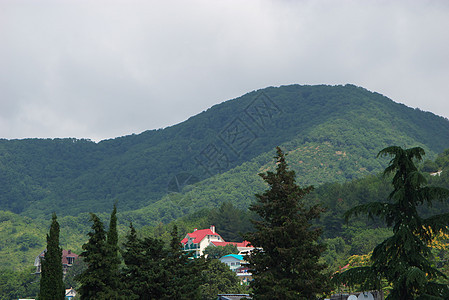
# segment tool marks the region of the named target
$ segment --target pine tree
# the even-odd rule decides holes
[[[65,288],[63,282],[62,254],[62,250],[59,245],[59,237],[60,227],[55,213],[53,213],[49,235],[47,235],[47,247],[45,255],[41,262],[42,271],[41,272],[40,289],[38,299],[41,300],[61,300],[65,298]]]
[[[439,233],[448,233],[449,213],[442,214],[424,218],[419,215],[417,208],[424,204],[431,205],[434,200],[447,200],[449,196],[449,191],[443,188],[426,186],[427,182],[424,176],[420,173],[415,165],[415,161],[421,161],[425,151],[419,147],[405,149],[395,146],[391,146],[380,151],[378,156],[388,156],[393,157],[384,172],[385,176],[394,174],[392,181],[393,190],[389,196],[389,202],[376,202],[360,205],[349,210],[346,214],[346,219],[363,213],[372,216],[377,216],[385,220],[387,225],[393,228],[393,235],[375,247],[371,257],[372,266],[353,268],[335,276],[335,282],[342,283],[353,286],[358,284],[363,289],[379,288],[381,280],[385,280],[393,286],[387,299],[401,300],[420,299],[449,299],[449,287],[445,284],[437,284],[436,279],[446,277],[432,266],[430,241]]]
[[[254,279],[251,283],[254,299],[315,299],[316,295],[325,291],[327,287],[327,276],[323,273],[325,266],[318,261],[326,246],[317,242],[322,230],[313,227],[311,222],[319,218],[320,214],[323,210],[318,204],[307,208],[301,199],[311,191],[313,187],[300,188],[295,182],[295,172],[288,170],[288,166],[285,160],[285,156],[281,149],[277,146],[277,162],[276,173],[270,172],[259,174],[269,185],[269,189],[262,194],[256,194],[257,202],[249,207],[261,217],[261,221],[253,221],[256,231],[244,236],[256,249],[247,258]]]
[[[76,279],[82,284],[78,291],[82,299],[87,299],[85,300],[109,299],[108,292],[109,294],[107,281],[110,275],[110,268],[107,257],[109,253],[108,247],[106,245],[106,234],[103,223],[101,221],[95,214],[91,213],[91,221],[93,222],[92,231],[88,233],[89,239],[87,243],[82,246],[84,250],[81,255],[88,266],[86,271],[81,274]]]

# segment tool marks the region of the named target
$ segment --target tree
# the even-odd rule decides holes
[[[201,271],[204,267],[205,261],[201,258],[193,259],[192,254],[182,250],[180,240],[178,234],[177,226],[175,224],[171,233],[171,239],[167,257],[164,264],[165,268],[169,274],[169,278],[166,282],[166,293],[162,299],[199,299],[200,291],[198,282],[201,282]]]
[[[220,294],[236,293],[241,294],[247,292],[246,287],[241,285],[239,280],[234,272],[225,264],[221,262],[217,259],[211,259],[207,264],[206,268],[202,271],[204,279],[202,283],[201,288],[202,299],[206,300],[212,300],[217,299],[217,295]]]
[[[241,233],[246,233],[252,231],[253,227],[250,221],[250,219],[246,211],[241,210],[237,208],[230,202],[225,202],[219,207],[221,208],[211,210],[208,217],[210,224],[214,224],[219,230],[222,238],[227,241],[241,241]]]
[[[391,160],[384,172],[384,176],[394,174],[392,180],[393,190],[389,196],[389,202],[374,202],[356,206],[345,213],[346,219],[364,213],[371,217],[377,216],[385,220],[386,224],[393,229],[393,235],[385,240],[374,248],[371,258],[371,265],[351,269],[335,276],[335,282],[344,283],[352,286],[359,284],[363,289],[379,288],[382,280],[386,280],[393,287],[387,299],[421,299],[425,298],[440,299],[449,299],[449,289],[447,285],[436,283],[437,279],[445,276],[432,265],[430,244],[437,234],[448,233],[449,214],[447,213],[424,218],[419,215],[417,208],[424,204],[431,205],[434,200],[446,200],[449,196],[449,191],[443,188],[426,186],[427,182],[424,176],[420,173],[415,165],[415,161],[421,161],[425,151],[419,147],[408,149],[403,149],[397,146],[391,146],[380,151],[378,156],[391,156]]]
[[[276,173],[270,172],[258,174],[269,184],[269,189],[262,194],[256,194],[257,202],[251,205],[250,209],[260,216],[261,220],[253,221],[256,231],[246,235],[246,239],[256,248],[247,258],[254,279],[251,283],[254,299],[311,299],[326,289],[327,276],[323,272],[326,266],[318,261],[325,248],[324,244],[317,243],[321,230],[312,226],[311,222],[319,217],[323,209],[318,205],[307,206],[300,200],[314,188],[312,187],[300,188],[295,182],[295,172],[288,170],[288,166],[285,160],[285,156],[281,149],[277,146],[277,162]]]
[[[204,254],[208,256],[206,257],[209,259],[218,259],[226,255],[231,254],[237,254],[239,253],[238,249],[235,245],[231,244],[229,244],[225,246],[218,246],[210,245],[204,249]]]
[[[130,224],[130,231],[127,236],[127,240],[124,245],[125,248],[123,254],[125,265],[123,275],[124,293],[128,299],[161,299],[164,295],[166,290],[164,285],[167,280],[168,276],[163,264],[168,252],[164,248],[164,242],[160,239],[148,237],[142,240],[137,237],[137,233],[132,224]]]
[[[44,258],[42,258],[41,264],[42,269],[41,273],[40,288],[38,299],[41,300],[47,300],[65,299],[65,289],[63,281],[62,254],[62,250],[59,244],[59,237],[60,227],[55,213],[53,213],[49,235],[47,235],[47,247]]]
[[[119,255],[118,243],[117,222],[117,215],[116,217],[117,209],[116,204],[114,204],[112,213],[111,214],[109,228],[107,234],[106,244],[108,252],[106,259],[108,260],[108,265],[110,269],[110,276],[111,277],[107,278],[108,282],[108,292],[112,298],[117,298],[120,290],[120,279],[119,266],[121,262]]]
[[[91,213],[91,221],[93,222],[92,231],[88,233],[89,239],[87,243],[82,246],[84,250],[81,255],[88,266],[85,272],[81,273],[76,279],[81,285],[78,291],[82,299],[110,299],[107,296],[109,287],[107,281],[111,273],[107,257],[109,253],[106,243],[106,234],[103,223],[101,221],[95,214]]]

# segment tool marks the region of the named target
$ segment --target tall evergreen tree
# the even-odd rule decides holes
[[[38,295],[39,300],[61,300],[65,298],[65,289],[63,281],[62,252],[62,250],[59,245],[59,239],[60,227],[55,213],[53,213],[49,235],[47,235],[47,248],[44,257],[41,262],[41,275],[39,297]]]
[[[107,280],[108,290],[111,298],[117,298],[120,290],[120,277],[119,268],[120,262],[118,244],[117,221],[117,215],[116,217],[117,209],[116,204],[114,204],[110,219],[109,228],[107,234],[106,245],[109,253],[106,258],[110,269],[110,276]]]
[[[168,279],[166,282],[166,293],[162,299],[198,299],[200,296],[199,282],[201,282],[201,271],[205,266],[205,262],[202,258],[192,259],[191,254],[182,250],[180,240],[178,234],[178,230],[175,224],[171,233],[171,240],[167,258],[165,261],[164,266],[168,273]]]
[[[137,233],[131,223],[129,233],[125,242],[123,255],[125,266],[122,279],[124,286],[123,290],[127,299],[160,299],[165,295],[166,291],[165,284],[167,280],[167,273],[163,264],[166,257],[167,252],[164,248],[164,242],[160,239],[148,237],[142,240],[137,237]]]
[[[82,246],[84,250],[81,254],[88,266],[86,270],[76,278],[82,284],[78,291],[80,295],[81,299],[91,300],[105,299],[109,299],[108,294],[109,292],[108,279],[111,274],[110,270],[109,261],[107,257],[110,253],[106,244],[106,234],[103,223],[101,221],[95,214],[91,213],[91,221],[93,222],[92,231],[88,233],[89,239],[87,243]]]
[[[251,283],[254,299],[314,299],[317,294],[324,292],[327,286],[327,276],[323,273],[325,266],[318,261],[326,246],[317,242],[322,230],[313,228],[311,222],[319,217],[323,210],[318,204],[308,207],[302,202],[302,198],[311,191],[313,187],[300,188],[295,182],[295,172],[288,170],[288,166],[285,160],[285,156],[281,149],[277,146],[277,162],[276,173],[270,172],[259,174],[269,185],[269,189],[262,194],[256,194],[257,202],[251,205],[250,209],[260,216],[261,220],[253,221],[256,231],[245,236],[256,249],[247,257],[254,279]]]
[[[392,181],[393,189],[389,196],[389,202],[374,202],[357,206],[349,210],[346,214],[346,219],[363,213],[372,216],[377,216],[385,220],[388,226],[392,227],[394,234],[375,247],[371,257],[372,266],[353,268],[335,276],[335,282],[351,285],[360,284],[363,289],[378,288],[381,280],[385,280],[393,286],[388,299],[400,300],[421,299],[449,299],[449,289],[447,284],[437,284],[436,279],[446,277],[432,265],[430,242],[436,234],[441,232],[448,233],[449,213],[442,214],[424,218],[418,214],[417,208],[424,204],[431,205],[434,200],[447,200],[449,196],[449,191],[443,188],[426,186],[427,182],[424,176],[420,173],[415,165],[415,161],[421,161],[425,151],[419,147],[405,149],[395,146],[391,146],[380,151],[378,156],[388,156],[392,157],[388,167],[384,170],[384,175],[394,174]]]

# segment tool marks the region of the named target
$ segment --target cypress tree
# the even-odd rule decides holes
[[[447,284],[441,284],[437,283],[438,278],[447,278],[432,265],[430,242],[439,232],[448,233],[449,213],[442,214],[424,218],[419,214],[417,208],[424,204],[431,205],[434,200],[447,200],[449,196],[449,190],[437,187],[429,187],[425,178],[417,169],[415,162],[421,161],[425,151],[419,147],[408,149],[403,149],[397,146],[391,146],[380,151],[378,156],[388,156],[393,157],[384,172],[384,175],[394,174],[392,181],[393,189],[389,196],[389,202],[375,202],[357,206],[349,210],[346,214],[346,218],[363,214],[381,217],[393,230],[393,235],[375,247],[371,256],[372,266],[353,268],[335,276],[335,282],[342,283],[352,286],[359,285],[363,289],[379,288],[381,280],[385,280],[393,286],[387,299],[401,300],[420,299],[449,299],[449,289]]]
[[[111,298],[117,298],[120,290],[120,277],[119,268],[120,262],[118,244],[117,221],[117,215],[116,217],[117,209],[116,204],[114,204],[110,219],[109,228],[107,234],[106,245],[108,252],[107,258],[110,274],[107,280],[108,291]]]
[[[318,261],[326,246],[317,242],[322,230],[313,228],[311,222],[319,217],[323,209],[318,205],[306,207],[301,199],[312,190],[312,186],[301,188],[295,183],[295,172],[288,170],[288,166],[285,160],[285,156],[281,149],[277,146],[277,153],[275,157],[277,161],[276,173],[270,172],[258,174],[269,184],[269,189],[262,194],[256,194],[257,202],[251,205],[250,209],[258,214],[262,220],[253,220],[256,231],[245,235],[246,239],[256,248],[247,258],[253,277],[251,284],[254,299],[315,299],[316,295],[325,291],[327,287],[327,276],[323,273],[325,266]]]
[[[38,299],[41,300],[61,300],[65,298],[65,288],[63,282],[62,252],[62,250],[59,245],[59,237],[60,227],[55,213],[53,213],[49,235],[47,235],[47,247],[45,255],[41,262],[41,272],[40,289]]]

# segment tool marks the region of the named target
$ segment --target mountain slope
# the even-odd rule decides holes
[[[206,180],[201,186],[214,190],[213,184],[208,183],[212,175],[222,174],[246,163],[254,164],[253,169],[262,170],[270,164],[272,154],[266,154],[279,144],[289,151],[294,158],[293,165],[303,177],[303,184],[318,184],[335,180],[344,181],[380,171],[383,164],[374,158],[378,150],[393,143],[403,146],[422,145],[431,156],[449,146],[449,121],[433,114],[409,108],[380,95],[352,85],[340,86],[309,86],[291,85],[254,91],[236,99],[216,105],[180,124],[167,128],[95,143],[87,140],[53,139],[0,140],[0,209],[34,217],[49,217],[52,210],[61,215],[76,215],[82,212],[104,212],[109,210],[113,202],[117,200],[122,211],[130,211],[138,209],[163,210],[171,220],[169,204],[173,202],[173,192],[179,192],[186,178],[189,184]],[[217,194],[215,201],[221,203],[223,195]],[[229,183],[223,183],[229,192]],[[164,203],[168,196],[170,203]]]

